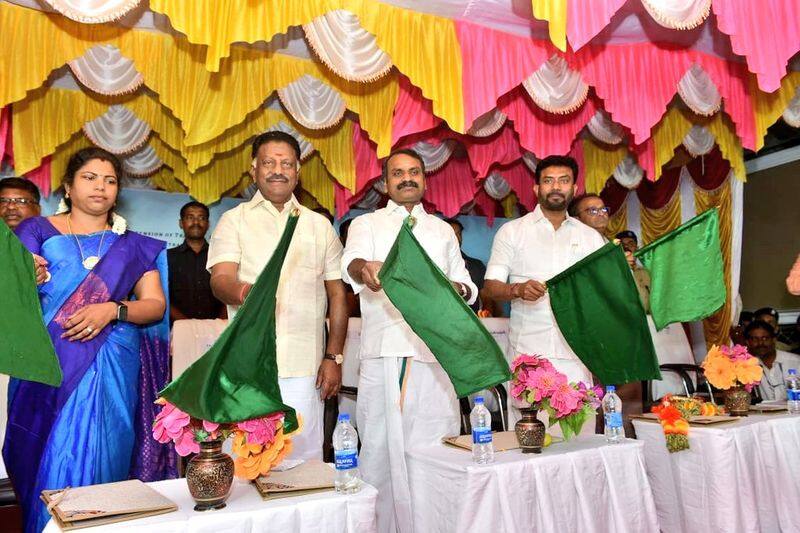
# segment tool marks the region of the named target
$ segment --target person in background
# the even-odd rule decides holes
[[[778,311],[771,307],[764,307],[754,311],[754,320],[761,320],[767,323],[772,327],[775,334],[776,348],[782,351],[791,351],[790,340],[783,336],[779,323],[779,315]]]
[[[633,255],[638,249],[638,238],[635,232],[630,230],[626,230],[619,233],[615,236],[619,241],[625,252],[632,270],[633,277],[643,306],[646,313],[650,314],[650,295],[651,279],[648,271],[637,263]]]
[[[341,384],[343,353],[348,321],[345,291],[341,278],[340,264],[342,248],[341,243],[327,217],[301,205],[294,194],[301,171],[299,142],[285,132],[271,131],[257,136],[252,145],[252,176],[258,190],[250,201],[241,204],[223,214],[210,240],[207,267],[211,272],[211,287],[216,297],[229,306],[229,316],[233,316],[244,301],[275,250],[293,212],[299,217],[281,272],[276,295],[277,301],[275,322],[279,383],[282,399],[303,417],[303,431],[293,437],[292,459],[322,459],[323,433],[323,401],[337,396]],[[325,333],[326,311],[329,319],[327,339]]]
[[[40,498],[41,490],[116,482],[135,477],[149,482],[176,476],[175,454],[151,437],[158,393],[166,384],[169,373],[169,331],[165,292],[166,260],[165,243],[127,230],[124,219],[114,214],[123,167],[116,156],[99,148],[85,148],[70,156],[62,183],[65,189],[64,205],[54,217],[32,217],[18,225],[16,234],[35,259],[43,316],[65,378],[59,388],[12,378],[9,388],[9,418],[2,455],[22,507],[27,532],[41,532],[50,517]]]
[[[592,193],[588,193],[582,195],[576,196],[569,205],[568,212],[570,216],[578,218],[581,222],[594,229],[607,241],[605,234],[609,221],[609,210],[600,196]]]
[[[765,321],[756,319],[746,327],[745,334],[748,350],[751,354],[758,358],[763,370],[763,376],[758,388],[761,399],[767,401],[777,401],[786,400],[785,377],[789,369],[793,368],[800,372],[800,356],[776,349],[775,334],[773,327]]]
[[[483,289],[486,268],[483,262],[475,258],[470,257],[463,252],[463,226],[457,219],[453,218],[445,221],[453,228],[461,250],[461,255],[472,280],[478,289],[479,293],[479,297],[470,307],[477,313],[483,309],[487,309],[489,316],[493,315],[492,310],[492,302],[481,293]]]
[[[744,335],[744,331],[749,323],[753,321],[753,313],[749,311],[742,311],[739,316],[739,320],[737,324],[732,326],[730,332],[731,340],[734,344],[745,345],[746,343],[746,339]]]
[[[40,192],[37,186],[29,180],[17,177],[10,177],[0,181],[0,216],[13,231],[23,220],[40,215]]]
[[[206,205],[192,200],[180,209],[179,227],[184,231],[185,241],[179,246],[168,250],[170,309],[170,320],[197,319],[208,319],[223,318],[227,316],[225,306],[213,295],[210,284],[210,275],[206,268],[208,253],[208,244],[205,237],[209,227],[209,210]]]

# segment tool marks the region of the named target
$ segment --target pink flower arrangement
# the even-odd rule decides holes
[[[516,405],[521,408],[531,408],[548,412],[551,427],[558,421],[565,439],[578,434],[584,423],[594,416],[602,398],[602,387],[591,387],[582,382],[570,383],[564,374],[556,370],[550,361],[538,355],[521,354],[512,363],[511,394]]]
[[[193,418],[162,398],[155,402],[163,406],[153,422],[153,438],[162,444],[173,442],[177,453],[182,456],[200,452],[200,443],[226,439],[232,435],[237,434],[249,445],[253,445],[259,449],[259,453],[270,452],[274,444],[283,449],[289,441],[282,433],[284,415],[281,411],[266,416],[237,423],[222,424]],[[269,466],[275,466],[278,462],[272,462]],[[281,438],[275,439],[279,433]],[[253,451],[248,451],[248,457]],[[238,448],[234,445],[234,451]]]

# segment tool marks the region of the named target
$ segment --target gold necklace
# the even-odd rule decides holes
[[[83,267],[88,270],[92,270],[100,260],[100,254],[106,231],[105,226],[99,243],[97,255],[86,257],[84,255],[80,241],[77,236],[73,231],[71,225],[71,213],[67,213],[67,223],[69,232],[74,237],[80,253]]]

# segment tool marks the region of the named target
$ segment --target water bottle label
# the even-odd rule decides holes
[[[618,412],[614,413],[605,413],[605,423],[606,427],[611,428],[617,428],[622,427],[623,423],[622,422],[622,414]]]
[[[490,428],[484,427],[479,428],[472,429],[472,438],[474,444],[486,444],[492,442],[492,434]]]
[[[787,392],[787,399],[790,401],[800,401],[800,390],[796,390],[788,389]]]
[[[335,468],[338,470],[346,470],[358,467],[358,459],[356,450],[343,450],[339,451],[335,451]]]

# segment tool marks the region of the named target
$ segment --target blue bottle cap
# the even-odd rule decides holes
[[[338,422],[349,422],[350,420],[350,415],[347,413],[343,413],[338,415]]]
[[[788,374],[791,375],[795,375],[797,374],[797,370],[793,368],[791,368],[788,370]]]
[[[484,404],[484,398],[481,396],[479,396],[474,399],[474,403],[477,404]]]
[[[609,385],[607,386],[606,387],[606,391],[607,393],[611,392],[615,392],[616,391],[616,387],[613,385]]]

